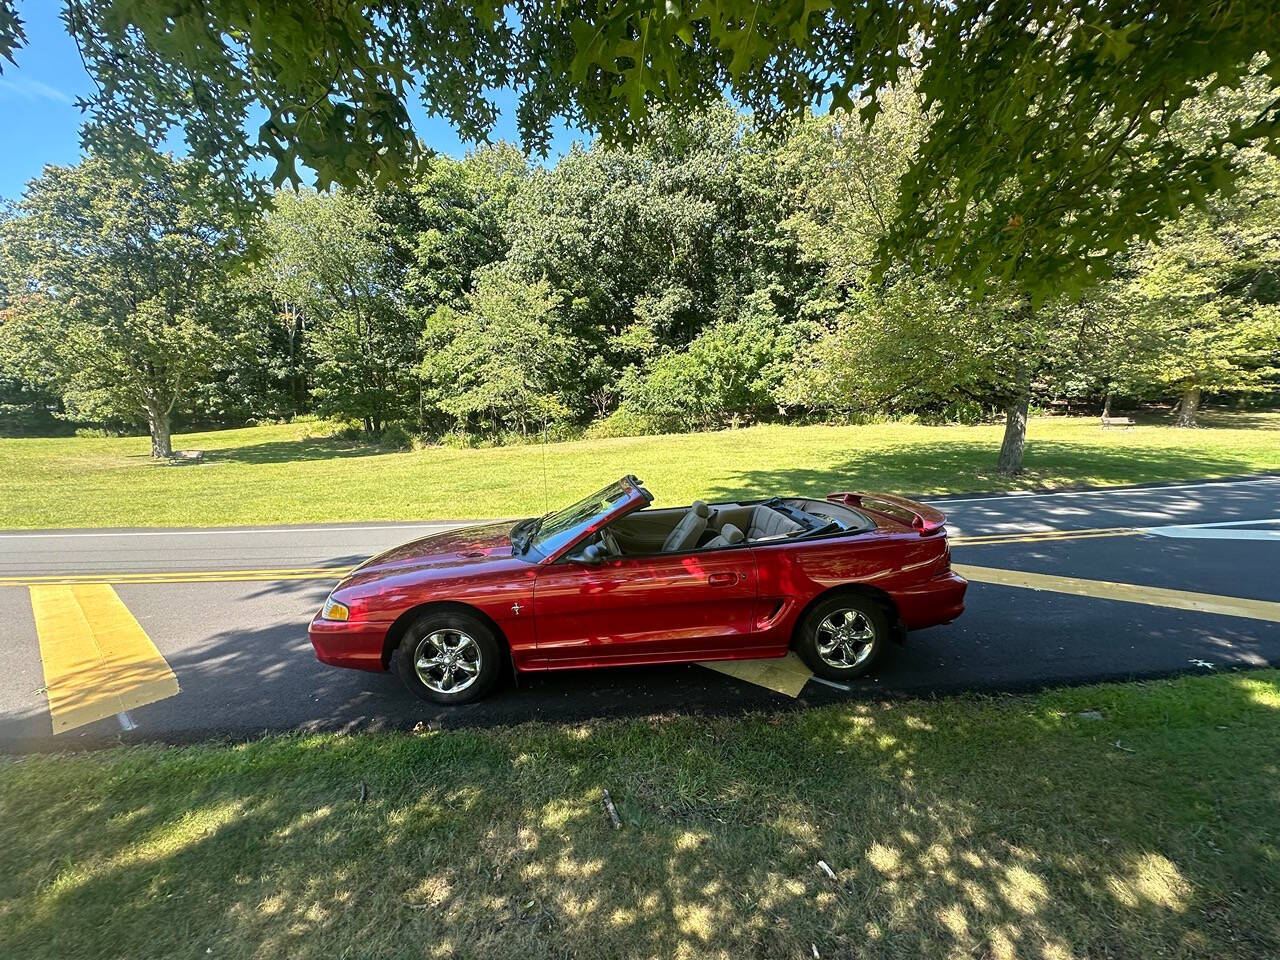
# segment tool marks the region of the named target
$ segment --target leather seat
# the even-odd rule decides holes
[[[746,537],[753,541],[764,539],[782,537],[803,530],[803,526],[780,512],[762,504],[755,507],[752,511]]]
[[[741,530],[731,523],[725,523],[722,527],[719,534],[705,545],[704,549],[722,548],[743,542],[745,536]]]
[[[703,501],[695,500],[692,505],[666,539],[662,548],[662,552],[678,552],[694,549],[707,527],[711,513],[709,506]]]

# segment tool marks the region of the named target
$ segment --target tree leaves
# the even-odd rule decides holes
[[[0,0],[0,61],[7,60],[11,63],[15,63],[15,50],[26,44],[26,38],[21,19],[17,15],[14,0]],[[0,73],[3,73],[3,62],[0,62]]]
[[[416,93],[429,113],[449,119],[464,139],[484,141],[498,116],[488,90],[514,89],[521,138],[534,151],[544,150],[557,117],[624,146],[654,135],[657,108],[687,113],[727,92],[766,125],[780,125],[813,106],[860,110],[870,120],[903,70],[917,64],[930,126],[901,189],[890,230],[878,254],[882,269],[904,261],[947,272],[969,287],[1015,281],[1038,301],[1104,276],[1108,256],[1238,177],[1226,147],[1263,142],[1276,151],[1276,108],[1195,144],[1170,144],[1163,133],[1181,104],[1207,86],[1238,86],[1258,54],[1270,54],[1260,68],[1276,82],[1280,17],[1273,5],[1248,1],[1152,3],[1148,0],[906,0],[633,0],[621,3],[487,0],[469,4],[424,0],[320,5],[304,0],[174,0],[168,3],[66,1],[66,17],[101,88],[91,100],[87,138],[94,145],[161,143],[175,125],[219,179],[264,195],[254,164],[269,157],[272,183],[355,184],[363,175],[388,184],[422,159],[406,103]],[[22,42],[11,0],[0,0],[0,57]],[[271,116],[252,140],[241,131],[259,109]]]

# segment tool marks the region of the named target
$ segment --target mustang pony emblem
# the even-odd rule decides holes
[[[518,602],[513,604],[511,608],[514,614],[519,615],[522,608]]]

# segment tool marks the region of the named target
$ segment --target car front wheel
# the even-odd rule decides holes
[[[795,645],[797,652],[816,675],[833,680],[848,680],[867,674],[876,662],[890,634],[889,617],[881,605],[871,598],[854,594],[835,595],[819,603],[804,616]]]
[[[444,704],[461,704],[479,699],[493,687],[502,671],[502,647],[491,628],[478,618],[461,612],[427,612],[411,624],[404,635],[394,657],[396,671],[410,691],[424,700]]]

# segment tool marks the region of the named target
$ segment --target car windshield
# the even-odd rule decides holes
[[[545,557],[578,537],[593,520],[602,515],[610,512],[629,495],[629,488],[618,481],[567,507],[547,515],[519,533],[528,535],[520,538],[525,543],[517,543],[514,535],[513,542],[517,547],[517,552],[526,552],[527,548],[532,548]],[[518,528],[524,527],[530,522],[522,521]],[[525,549],[519,549],[526,544]]]

